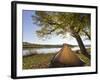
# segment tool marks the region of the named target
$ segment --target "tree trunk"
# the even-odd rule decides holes
[[[79,34],[74,32],[73,35],[76,39],[80,48],[81,53],[83,54],[90,59],[90,56],[87,51],[84,45],[80,36],[81,35],[77,35]]]

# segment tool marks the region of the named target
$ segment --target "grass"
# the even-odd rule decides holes
[[[76,55],[81,59],[81,62],[82,60],[85,64],[85,66],[90,66],[90,59],[89,59],[82,54],[80,53]]]
[[[35,68],[33,69],[38,68],[48,68],[49,65],[51,60],[54,55],[55,54],[37,54],[35,55],[27,56],[23,56],[23,69],[32,69]]]
[[[49,65],[51,60],[55,54],[51,53],[47,54],[39,54],[27,56],[23,56],[23,69],[36,69],[39,68],[37,69],[42,68],[48,68]],[[79,54],[75,54],[85,63],[85,66],[90,66],[90,60],[82,54],[80,52]]]

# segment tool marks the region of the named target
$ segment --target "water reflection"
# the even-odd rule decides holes
[[[27,55],[36,54],[41,54],[54,53],[58,52],[61,48],[33,48],[29,49],[24,49],[23,52],[23,56]],[[72,48],[73,51],[79,50],[81,48],[77,47]]]
[[[38,54],[44,54],[51,53],[55,53],[61,49],[62,48],[35,48],[33,49],[24,49],[23,51],[23,55]]]

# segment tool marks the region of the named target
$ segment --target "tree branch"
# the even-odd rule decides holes
[[[80,28],[75,32],[79,33],[81,28]]]
[[[84,29],[83,31],[88,37],[90,41],[91,39],[91,38],[89,34],[88,35],[88,31],[87,33]]]
[[[50,34],[56,30],[58,28],[56,27],[50,31],[49,31],[45,34]]]

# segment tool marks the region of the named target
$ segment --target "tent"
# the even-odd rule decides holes
[[[72,51],[70,47],[66,44],[63,44],[63,46],[61,50],[52,58],[50,65],[50,67],[73,67],[77,66],[75,67],[79,66],[83,66],[84,64],[79,58],[76,54],[76,53]]]

